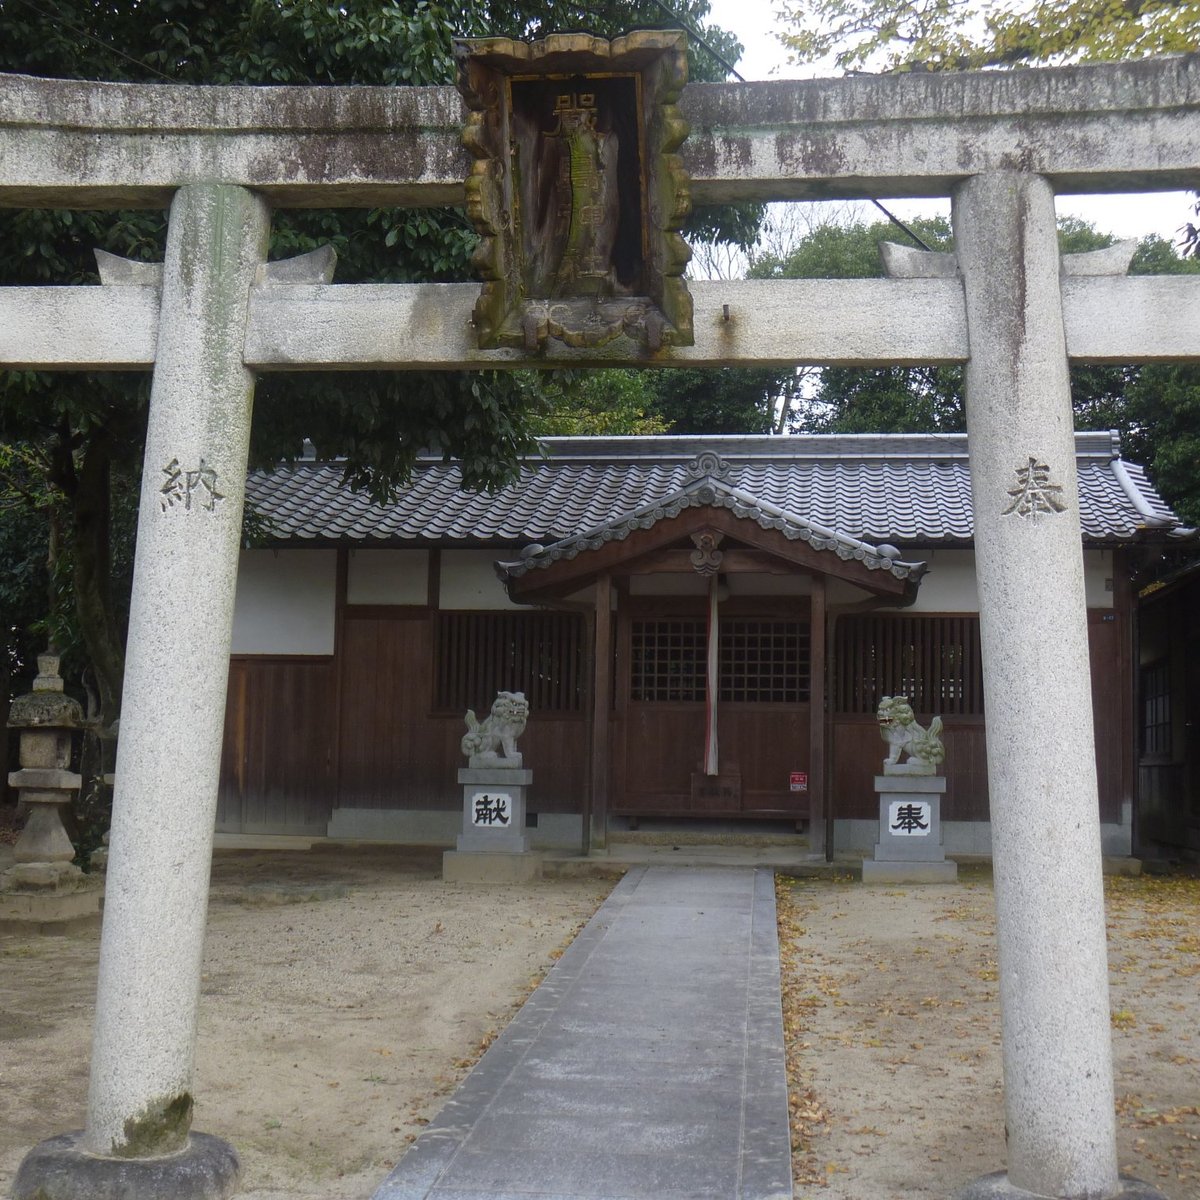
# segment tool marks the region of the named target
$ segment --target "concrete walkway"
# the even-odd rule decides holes
[[[792,1190],[773,877],[770,872],[711,867],[688,869],[645,867],[630,871],[376,1193],[375,1200],[573,1200],[790,1200]]]

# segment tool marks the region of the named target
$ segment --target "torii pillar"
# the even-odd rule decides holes
[[[1081,532],[1053,191],[1044,177],[999,170],[965,180],[953,196],[953,222],[959,268],[964,281],[970,355],[966,368],[966,398],[987,719],[987,748],[997,923],[1008,1170],[976,1181],[960,1193],[960,1200],[1054,1198],[1058,1200],[1148,1200],[1162,1193],[1118,1174],[1101,850]]]
[[[47,1139],[26,1155],[14,1183],[13,1200],[220,1200],[233,1192],[238,1179],[238,1156],[223,1140],[191,1131],[192,1089],[201,969],[254,381],[242,362],[250,289],[265,259],[270,219],[267,204],[243,187],[201,184],[180,188],[171,207],[143,476],[99,974],[86,1130]]]

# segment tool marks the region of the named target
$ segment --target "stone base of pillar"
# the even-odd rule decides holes
[[[84,1133],[80,1131],[47,1139],[34,1147],[25,1157],[14,1180],[11,1200],[226,1200],[235,1193],[241,1168],[234,1148],[222,1139],[200,1133],[190,1133],[187,1147],[177,1154],[152,1158],[114,1158],[95,1156],[84,1149]]]
[[[1008,1179],[1007,1172],[1000,1171],[981,1177],[956,1194],[954,1200],[1059,1200],[1057,1198],[1029,1192],[1012,1184]],[[1128,1176],[1121,1176],[1119,1190],[1100,1199],[1103,1200],[1168,1200],[1164,1194],[1152,1186]]]
[[[526,883],[542,878],[543,866],[541,854],[534,852],[519,852],[509,853],[492,851],[445,851],[443,855],[443,879],[447,882],[478,884],[517,884]]]

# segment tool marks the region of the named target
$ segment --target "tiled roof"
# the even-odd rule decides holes
[[[802,540],[816,550],[833,552],[844,561],[858,560],[870,571],[881,571],[901,580],[918,580],[926,569],[926,564],[901,561],[895,546],[878,547],[816,524],[759,499],[742,489],[732,487],[708,472],[704,454],[692,469],[694,479],[673,495],[651,503],[598,527],[545,547],[535,543],[525,548],[519,560],[495,564],[502,579],[518,579],[534,569],[544,569],[561,560],[570,560],[587,551],[597,549],[609,542],[623,540],[636,530],[649,529],[662,520],[675,517],[688,507],[727,508],[740,519],[754,521],[764,529],[778,529],[789,540]],[[714,464],[724,474],[729,474],[729,467],[716,458]]]
[[[852,539],[924,546],[963,544],[972,536],[971,495],[965,434],[903,435],[836,435],[545,439],[544,457],[527,461],[515,483],[494,494],[462,492],[457,465],[436,460],[419,461],[411,483],[391,506],[381,506],[344,486],[339,463],[301,462],[249,477],[247,498],[269,524],[272,543],[479,546],[520,546],[559,542],[603,526],[675,494],[697,477],[689,468],[700,454],[711,454],[728,467],[724,482],[757,500]],[[1140,467],[1119,459],[1115,434],[1078,433],[1076,441],[1082,527],[1085,541],[1111,544],[1126,542],[1152,529],[1168,535],[1180,531],[1180,522],[1148,483]]]

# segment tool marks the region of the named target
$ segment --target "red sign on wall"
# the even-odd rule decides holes
[[[801,772],[791,772],[789,776],[789,787],[791,792],[807,792],[808,788],[808,777],[807,773]]]

